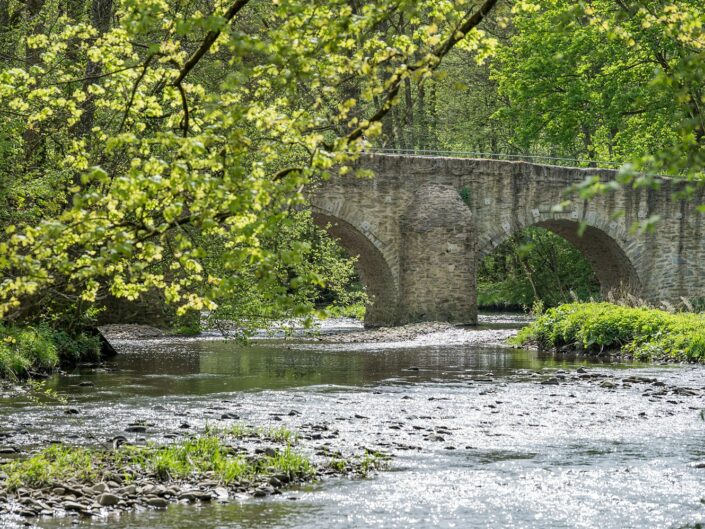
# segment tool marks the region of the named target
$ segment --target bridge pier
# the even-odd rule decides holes
[[[458,324],[475,324],[477,320],[475,257],[475,233],[472,227],[472,213],[454,188],[448,185],[427,184],[417,189],[400,222],[401,239],[399,323],[430,321],[445,321]]]

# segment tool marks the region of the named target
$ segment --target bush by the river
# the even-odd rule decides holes
[[[545,229],[537,227],[531,227],[517,233],[501,244],[481,260],[478,269],[477,299],[480,308],[491,310],[519,310],[530,307],[537,300],[541,300],[545,306],[551,307],[576,300],[600,299],[600,285],[590,265],[580,251],[564,238]]]
[[[62,364],[68,364],[82,361],[98,359],[100,354],[100,343],[98,338],[81,333],[73,335],[64,331],[56,330],[47,325],[27,326],[18,326],[0,325],[0,376],[22,378],[37,372],[46,372]]]
[[[541,350],[564,349],[588,353],[597,353],[605,351],[617,351],[641,360],[664,359],[705,362],[705,315],[693,313],[671,313],[657,309],[626,307],[608,303],[571,303],[552,308],[520,332],[514,339],[514,344],[534,344]]]

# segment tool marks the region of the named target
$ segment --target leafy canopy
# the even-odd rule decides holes
[[[705,33],[705,10],[700,0],[599,0],[588,2],[575,2],[564,0],[541,0],[512,15],[512,32],[499,49],[491,72],[506,103],[498,108],[494,117],[514,131],[510,143],[521,152],[549,153],[555,156],[632,163],[642,171],[701,177],[705,166]]]
[[[379,134],[381,120],[395,102],[402,83],[423,81],[458,42],[469,36],[472,48],[482,53],[484,36],[475,29],[496,2],[384,0],[362,4],[340,0],[214,1],[92,0],[92,5],[48,0],[26,4],[10,3],[10,11],[28,16],[9,16],[7,44],[25,60],[4,62],[0,71],[2,209],[13,211],[0,242],[0,317],[19,320],[41,308],[80,311],[110,295],[131,300],[156,289],[181,312],[215,308],[220,300],[236,297],[244,282],[264,293],[269,304],[291,305],[291,290],[324,280],[313,270],[281,281],[281,265],[296,267],[307,251],[296,243],[264,246],[291,220],[290,212],[305,201],[305,190],[336,166],[344,174],[361,149],[360,137]],[[219,268],[209,268],[209,244],[219,245]],[[408,32],[395,32],[394,22],[401,16],[412,23]],[[109,17],[99,17],[107,5]]]

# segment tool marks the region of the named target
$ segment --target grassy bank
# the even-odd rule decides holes
[[[43,325],[33,326],[9,326],[0,324],[0,376],[7,378],[24,378],[33,374],[46,372],[62,364],[70,364],[82,361],[90,361],[97,360],[100,355],[100,342],[97,337],[81,334],[71,335],[63,331],[59,331]]]
[[[343,317],[353,318],[363,320],[365,315],[366,308],[363,302],[346,305],[330,305],[326,307],[323,310],[325,316],[334,318]]]
[[[705,315],[692,313],[671,313],[656,309],[624,307],[608,303],[572,303],[559,306],[548,310],[534,322],[520,331],[513,341],[518,345],[534,344],[542,350],[554,349],[590,353],[597,353],[605,351],[617,351],[641,360],[663,359],[705,362]]]

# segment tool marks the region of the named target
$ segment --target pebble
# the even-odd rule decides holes
[[[119,503],[120,499],[117,495],[109,493],[103,493],[98,497],[97,501],[99,505],[104,506],[114,506]]]
[[[178,497],[179,500],[189,501],[190,502],[194,502],[197,500],[197,496],[192,492],[182,492]]]
[[[137,493],[137,489],[136,485],[132,484],[125,487],[121,490],[122,494],[130,495],[134,495]]]
[[[157,497],[155,498],[148,498],[145,503],[150,506],[157,508],[165,508],[168,506],[168,502],[166,499]]]
[[[72,501],[65,501],[62,503],[62,507],[67,511],[82,511],[86,510],[86,506],[82,504]]]
[[[108,485],[105,483],[99,483],[90,488],[91,492],[98,494],[107,492],[109,489]]]
[[[145,433],[147,430],[147,426],[135,425],[133,426],[129,426],[125,428],[125,432],[136,433]]]

